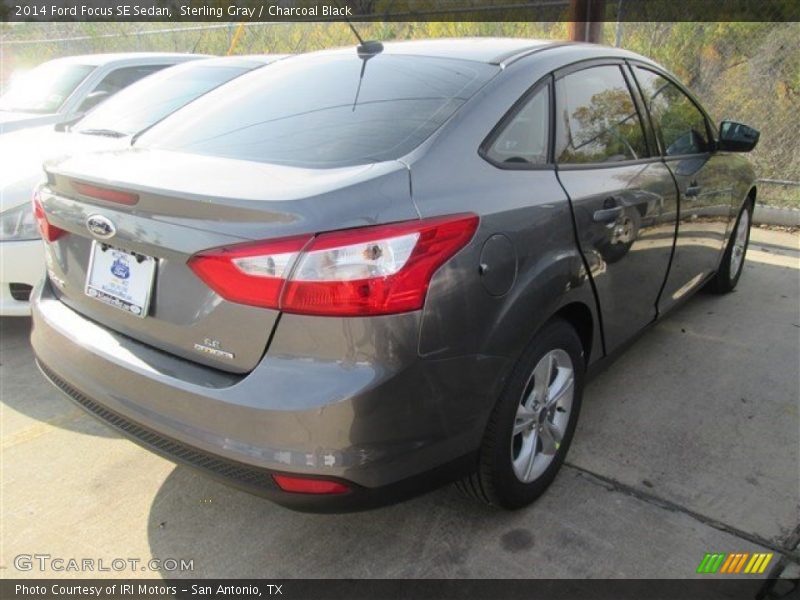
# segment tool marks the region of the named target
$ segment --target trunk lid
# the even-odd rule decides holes
[[[409,177],[406,167],[397,161],[333,169],[305,169],[156,150],[131,148],[119,151],[73,156],[47,165],[48,183],[40,198],[50,223],[69,232],[48,245],[47,264],[55,291],[67,306],[110,328],[174,355],[231,372],[246,373],[255,367],[263,355],[279,315],[278,311],[227,302],[213,291],[188,268],[187,259],[201,251],[251,241],[419,218],[410,199]],[[86,295],[85,286],[94,243],[156,259],[148,313],[142,318]],[[136,204],[126,205],[88,196],[78,191],[81,183],[137,195]],[[106,218],[116,228],[112,238],[99,240],[86,226],[88,218],[98,216]]]

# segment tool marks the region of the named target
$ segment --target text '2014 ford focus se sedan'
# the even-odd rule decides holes
[[[754,148],[759,132],[728,120],[717,129],[694,97],[670,74],[638,54],[595,46],[539,43],[527,40],[453,40],[364,46],[295,57],[238,78],[173,114],[123,151],[75,156],[47,166],[48,180],[33,200],[47,246],[48,277],[33,293],[33,347],[44,375],[87,410],[147,448],[288,506],[308,510],[356,510],[403,498],[437,482],[457,479],[466,492],[507,509],[527,505],[545,490],[563,462],[575,429],[586,373],[699,288],[730,292],[741,274],[755,195],[753,171],[739,153]]]

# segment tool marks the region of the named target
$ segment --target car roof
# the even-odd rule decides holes
[[[231,68],[240,69],[244,71],[253,70],[257,68],[262,67],[285,58],[286,55],[260,55],[258,56],[237,56],[215,57],[207,58],[201,57],[197,60],[183,61],[175,65],[169,65],[154,76],[163,80],[177,74],[209,68]]]
[[[449,58],[468,60],[493,64],[501,64],[510,57],[521,55],[562,44],[558,41],[516,38],[471,37],[473,38],[447,38],[393,42],[384,43],[384,50],[387,54],[404,55],[413,55]]]
[[[203,58],[208,55],[199,55],[184,53],[140,52],[129,52],[127,53],[105,53],[78,55],[65,57],[54,59],[48,62],[55,62],[97,66],[107,65],[117,63],[146,64],[152,61],[161,62],[167,62],[172,61],[179,62]]]
[[[505,67],[520,59],[546,50],[557,49],[562,53],[567,62],[572,56],[583,60],[593,57],[610,57],[636,59],[646,62],[653,62],[646,58],[626,50],[602,45],[561,40],[548,40],[521,38],[473,37],[469,38],[441,38],[435,39],[383,42],[383,54],[446,58],[479,62]],[[352,47],[321,51],[321,53],[341,53],[352,52]]]
[[[217,63],[222,66],[228,66],[232,64],[246,66],[254,66],[269,64],[288,57],[293,56],[290,54],[254,54],[250,55],[238,55],[207,59],[202,62],[215,67]]]

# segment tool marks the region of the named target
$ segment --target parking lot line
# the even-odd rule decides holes
[[[53,418],[46,421],[39,422],[20,431],[8,435],[4,435],[0,445],[0,449],[4,450],[22,443],[25,443],[79,418],[85,417],[85,413],[81,410],[77,408],[73,408],[70,412]]]

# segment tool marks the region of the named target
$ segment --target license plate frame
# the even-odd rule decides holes
[[[86,295],[104,304],[111,306],[138,318],[144,318],[148,316],[155,279],[157,262],[155,258],[115,247],[111,245],[93,240],[91,249],[84,290]]]

